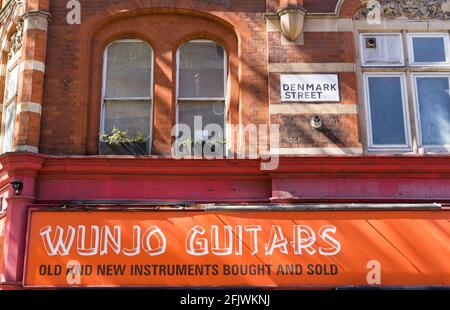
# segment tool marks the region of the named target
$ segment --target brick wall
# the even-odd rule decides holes
[[[267,50],[264,15],[266,7],[264,1],[255,0],[243,1],[161,1],[149,3],[141,1],[89,1],[81,1],[83,15],[81,25],[67,25],[66,20],[67,11],[63,2],[57,1],[51,3],[52,22],[49,29],[48,62],[46,77],[45,100],[41,138],[41,151],[47,153],[96,154],[100,120],[101,80],[102,57],[105,46],[115,39],[130,37],[138,37],[150,43],[155,51],[155,102],[153,138],[153,153],[158,155],[169,154],[172,140],[171,131],[175,121],[175,54],[179,44],[191,38],[205,37],[215,40],[224,45],[229,53],[231,93],[229,123],[268,123]]]
[[[359,147],[357,110],[345,108],[343,113],[337,106],[324,108],[314,105],[313,109],[299,114],[290,110],[290,105],[280,104],[279,78],[283,71],[270,69],[272,65],[315,64],[315,70],[291,70],[285,73],[325,73],[318,64],[338,64],[351,65],[355,63],[353,35],[351,31],[322,31],[315,26],[311,26],[318,16],[305,22],[305,32],[299,42],[288,42],[276,27],[269,27],[276,11],[287,5],[303,5],[309,13],[323,14],[321,18],[327,18],[336,11],[337,0],[310,1],[272,0],[219,0],[215,1],[183,0],[144,1],[138,0],[81,0],[82,20],[81,25],[69,25],[66,20],[67,14],[66,1],[33,0],[27,2],[26,10],[46,10],[52,15],[47,34],[41,30],[29,30],[30,43],[27,47],[36,61],[45,61],[45,79],[40,72],[25,72],[37,85],[28,90],[25,83],[23,90],[28,92],[30,102],[38,102],[42,96],[42,115],[34,113],[24,114],[18,119],[16,143],[27,145],[36,145],[41,153],[79,155],[86,154],[97,154],[100,122],[103,53],[106,46],[114,40],[126,38],[138,38],[148,42],[155,51],[153,150],[154,155],[169,155],[172,141],[171,129],[175,122],[176,96],[175,92],[176,76],[175,57],[177,48],[181,43],[193,38],[206,38],[214,40],[226,47],[228,53],[230,86],[228,124],[280,124],[282,148]],[[356,76],[354,70],[336,70],[339,75],[342,101],[334,105],[357,105]],[[309,125],[310,111],[318,111],[327,122],[327,133],[316,133]],[[341,6],[341,16],[348,18],[359,5],[358,1],[346,0]],[[47,49],[32,45],[34,41],[47,42]],[[272,113],[271,106],[280,106]],[[336,113],[327,113],[334,110],[342,112]],[[45,35],[41,40],[35,36]],[[305,138],[292,138],[296,135]]]
[[[280,23],[277,16],[269,16],[267,33],[269,46],[269,95],[271,120],[272,124],[279,124],[281,132],[281,143],[279,151],[283,154],[358,154],[363,152],[359,134],[358,124],[357,93],[356,56],[353,31],[350,19],[332,19],[325,16],[318,18],[306,17],[303,36],[295,42],[289,42],[282,35]],[[280,95],[280,78],[281,74],[337,74],[339,79],[340,93],[341,102],[301,103],[303,102],[282,103]],[[314,12],[334,12],[336,1],[305,1],[304,5]],[[311,119],[317,115],[323,120],[323,127],[319,130],[313,128],[310,123]],[[354,10],[358,6],[354,3],[346,8],[347,12],[351,6]]]

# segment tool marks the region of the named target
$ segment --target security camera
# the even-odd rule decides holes
[[[311,120],[311,125],[314,129],[318,129],[317,130],[322,128],[323,124],[323,123],[320,117],[318,116],[314,116]]]
[[[20,194],[20,192],[23,188],[23,183],[20,181],[16,181],[16,180],[10,183],[11,184],[13,189],[15,190],[15,194],[18,195]]]

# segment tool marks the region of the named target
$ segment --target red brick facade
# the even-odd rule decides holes
[[[14,144],[26,150],[31,148],[50,154],[91,155],[98,153],[103,54],[105,47],[114,40],[128,38],[138,38],[150,44],[155,52],[153,130],[153,155],[169,155],[172,141],[171,130],[175,123],[176,89],[176,52],[181,43],[197,38],[211,39],[223,45],[228,53],[230,91],[228,95],[229,107],[227,122],[231,124],[270,124],[272,119],[283,127],[282,133],[297,123],[283,124],[290,118],[270,116],[270,105],[279,103],[279,72],[271,72],[270,64],[313,63],[355,63],[353,34],[349,32],[304,32],[304,44],[285,44],[280,31],[267,31],[267,20],[279,9],[288,5],[302,5],[313,15],[338,17],[355,11],[360,5],[359,1],[269,1],[258,0],[242,1],[216,1],[208,2],[191,0],[154,2],[132,1],[81,1],[82,23],[78,25],[69,25],[66,20],[68,10],[64,1],[28,1],[26,11],[38,10],[52,15],[47,31],[42,29],[28,29],[24,37],[23,59],[45,63],[45,73],[34,70],[23,70],[21,86],[18,97],[19,102],[29,102],[42,104],[41,117],[32,112],[22,112],[17,117]],[[354,72],[339,72],[342,104],[357,104],[356,76]],[[328,126],[330,130],[345,131],[354,146],[359,144],[357,118],[350,116],[352,126],[347,122],[332,121]],[[323,138],[309,140],[305,147],[316,147],[323,144]],[[342,118],[330,115],[331,120]],[[288,141],[290,137],[282,137],[283,141]]]

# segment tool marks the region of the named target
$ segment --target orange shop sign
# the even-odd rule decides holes
[[[249,286],[272,287],[367,285],[450,285],[450,211],[369,211],[291,212],[185,212],[103,211],[94,212],[76,211],[44,211],[34,210],[30,214],[24,285],[38,287],[125,286],[192,287],[242,287]]]

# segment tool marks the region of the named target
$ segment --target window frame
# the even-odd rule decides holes
[[[228,53],[225,47],[221,44],[216,41],[208,39],[192,39],[194,40],[189,40],[179,45],[176,52],[176,106],[176,110],[175,125],[177,136],[179,132],[179,104],[183,102],[204,102],[206,103],[216,101],[223,101],[224,105],[224,122],[223,133],[225,141],[224,152],[227,152],[230,146],[228,139],[227,125],[228,105],[228,79],[229,75],[228,60]],[[179,97],[180,89],[179,80],[180,82],[180,50],[185,44],[194,42],[212,42],[218,45],[223,48],[224,54],[224,61],[223,65],[224,71],[224,98],[206,98],[208,97],[200,98],[187,98]]]
[[[9,152],[13,150],[13,144],[15,128],[17,109],[17,100],[19,88],[19,81],[21,70],[20,58],[21,54],[21,50],[17,51],[19,52],[14,53],[8,61],[7,60],[6,69],[5,84],[3,98],[2,125],[2,144],[1,142],[2,153]],[[11,107],[13,108],[12,133],[12,138],[11,145],[7,146],[5,145],[6,141],[6,136],[7,130],[5,122],[6,121],[7,111]],[[7,89],[9,81],[11,74],[17,68],[17,77],[15,94],[9,98],[7,98]]]
[[[420,32],[420,33],[407,33],[408,56],[409,60],[409,65],[414,67],[427,66],[433,66],[437,67],[448,66],[450,65],[450,45],[449,34],[447,33],[431,32],[433,33],[425,33]],[[443,38],[444,42],[444,45],[446,60],[445,62],[416,62],[414,58],[415,56],[414,51],[413,38],[428,38]]]
[[[155,84],[154,77],[154,70],[155,62],[154,51],[151,45],[147,42],[143,40],[137,39],[119,39],[121,40],[116,40],[107,45],[104,51],[103,57],[102,80],[102,94],[101,103],[99,139],[100,140],[101,135],[105,134],[105,125],[106,101],[147,101],[150,106],[150,113],[149,126],[150,130],[149,135],[148,151],[150,156],[152,154],[153,138],[154,106],[154,88]],[[109,47],[116,43],[125,43],[123,42],[136,43],[144,43],[149,47],[151,51],[150,60],[151,66],[151,70],[150,97],[134,97],[114,98],[110,98],[106,97],[106,90],[108,59],[108,51]]]
[[[412,82],[413,102],[414,106],[415,120],[415,124],[414,124],[417,136],[418,149],[422,152],[429,153],[437,152],[438,153],[450,153],[450,144],[438,145],[424,145],[422,135],[422,127],[420,113],[420,107],[418,91],[417,82],[417,78],[447,78],[450,86],[450,72],[419,72],[411,74]]]
[[[359,35],[360,46],[361,62],[361,67],[365,68],[370,67],[401,67],[405,66],[405,56],[403,40],[401,32],[361,32]],[[398,37],[400,44],[400,48],[401,62],[397,64],[374,63],[368,64],[366,63],[364,49],[365,51],[365,42],[364,38],[370,36],[375,36],[373,37],[382,36],[394,36]]]
[[[412,140],[411,125],[409,111],[409,105],[407,95],[406,78],[406,74],[401,72],[370,72],[363,74],[364,96],[364,101],[366,122],[366,126],[368,142],[368,152],[412,152]],[[373,131],[371,115],[370,97],[370,93],[368,79],[371,77],[399,77],[400,81],[402,97],[402,105],[404,116],[405,144],[396,145],[394,144],[378,145],[373,143]]]

